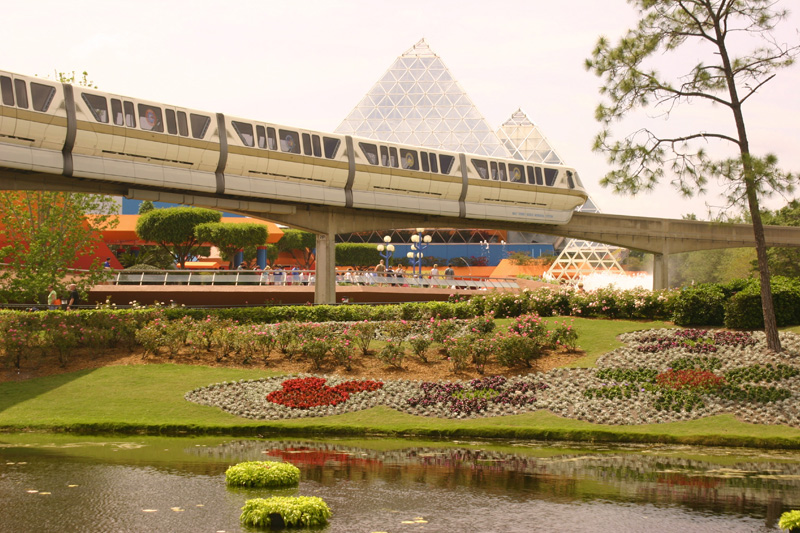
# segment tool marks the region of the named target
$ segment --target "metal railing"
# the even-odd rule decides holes
[[[109,282],[114,285],[180,285],[243,286],[283,286],[300,285],[313,286],[315,282],[315,272],[307,270],[254,271],[250,270],[161,270],[135,271],[117,271]],[[336,281],[337,285],[374,286],[398,286],[416,288],[505,289],[519,289],[516,278],[495,278],[471,276],[458,276],[450,279],[440,276],[433,278],[429,276],[415,277],[390,273],[381,273],[357,271],[349,273],[337,272]]]

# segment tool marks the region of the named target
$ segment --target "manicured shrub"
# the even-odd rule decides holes
[[[327,523],[332,514],[326,503],[320,497],[307,496],[283,497],[259,498],[247,500],[242,510],[240,521],[248,527],[280,529],[282,527],[291,527],[304,528],[321,526]]]
[[[764,325],[761,301],[760,286],[757,280],[751,280],[747,285],[730,297],[726,304],[724,326],[736,329],[763,329]],[[800,281],[789,278],[776,276],[771,279],[771,288],[777,325],[781,327],[800,324]]]
[[[725,293],[719,285],[711,284],[701,284],[694,286],[686,287],[681,290],[674,304],[672,319],[679,326],[697,325],[706,325],[719,326],[723,325],[725,314]]]
[[[291,487],[299,484],[300,470],[292,464],[283,462],[259,461],[248,461],[229,467],[225,473],[226,482],[227,486],[242,487],[266,488],[285,487]]]

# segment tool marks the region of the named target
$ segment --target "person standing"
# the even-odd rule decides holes
[[[71,310],[71,309],[79,304],[80,296],[76,284],[73,283],[68,285],[68,290],[70,291],[68,300],[67,305],[67,310]]]
[[[454,271],[451,265],[452,264],[448,264],[446,269],[444,273],[445,279],[449,280],[453,280],[454,278]]]
[[[52,284],[49,288],[49,293],[47,297],[47,304],[49,310],[56,310],[57,308],[56,301],[58,297],[54,287]]]

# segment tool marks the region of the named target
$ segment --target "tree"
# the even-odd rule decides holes
[[[281,252],[289,252],[302,269],[307,270],[311,269],[313,261],[313,251],[316,245],[316,238],[315,234],[300,230],[294,229],[286,229],[282,237],[277,243],[278,247]]]
[[[136,233],[141,239],[154,242],[173,255],[181,268],[185,268],[185,263],[190,256],[198,255],[202,246],[203,242],[198,240],[194,231],[196,226],[210,222],[220,222],[222,213],[210,209],[186,207],[171,207],[173,208],[156,209],[141,215],[137,222]]]
[[[771,272],[776,275],[780,275],[790,277],[800,277],[800,248],[772,248],[768,250],[768,259]],[[774,212],[767,211],[763,212],[764,222],[767,225],[800,226],[800,202],[797,200],[793,200],[784,207]]]
[[[220,223],[204,223],[195,227],[195,236],[201,242],[207,242],[219,248],[223,259],[231,262],[229,266],[233,267],[233,258],[238,251],[251,247],[265,245],[269,234],[266,226],[254,223]]]
[[[138,209],[138,215],[142,215],[155,209],[155,207],[152,201],[146,200],[141,202]]]
[[[0,230],[0,261],[10,265],[0,273],[0,285],[7,294],[3,299],[24,302],[43,302],[49,286],[54,286],[58,291],[63,290],[65,276],[69,273],[73,282],[83,287],[95,285],[107,277],[99,257],[95,259],[86,269],[71,272],[71,268],[81,257],[92,255],[102,241],[102,231],[116,226],[117,219],[111,215],[115,208],[113,200],[106,196],[45,191],[0,191],[0,210],[3,214]],[[95,213],[88,218],[85,213]]]
[[[595,140],[594,150],[607,153],[609,162],[617,168],[606,175],[601,182],[604,186],[611,185],[616,191],[634,193],[651,189],[669,172],[673,175],[672,183],[687,196],[703,191],[709,177],[724,180],[729,203],[747,206],[752,221],[759,267],[762,304],[768,348],[774,351],[781,351],[773,307],[766,247],[758,197],[790,190],[796,177],[779,170],[775,155],[759,157],[751,153],[743,109],[745,104],[758,90],[775,77],[777,71],[792,64],[800,48],[778,43],[773,37],[774,30],[786,16],[786,11],[777,9],[775,0],[628,0],[640,10],[639,24],[614,46],[601,37],[586,67],[604,80],[600,91],[607,101],[597,106],[596,117],[603,127]],[[719,106],[730,113],[731,121],[718,131],[687,131],[676,134],[668,129],[677,124],[671,119],[681,111],[697,114],[696,102]],[[648,64],[670,53],[679,61],[697,57],[705,58],[686,66],[687,72],[673,76],[660,74]],[[632,115],[637,108],[647,114],[642,119],[647,125],[621,140],[612,139],[612,124]],[[714,160],[707,149],[710,145],[719,150],[734,149],[736,156]],[[668,65],[670,71],[680,70],[674,61]],[[660,132],[650,128],[657,120]],[[753,50],[745,48],[753,43],[757,45]]]
[[[0,195],[0,210],[3,214],[0,231],[0,261],[10,265],[0,276],[0,285],[7,294],[4,299],[28,302],[42,302],[51,285],[59,291],[64,289],[64,275],[70,272],[71,278],[82,290],[103,280],[106,276],[99,258],[86,269],[79,271],[69,270],[81,256],[91,255],[102,241],[102,231],[117,225],[117,220],[109,215],[116,211],[116,205],[109,196],[65,192],[43,191],[2,191]],[[56,71],[56,77],[59,81],[89,87],[96,87],[85,72],[78,78],[74,72],[70,74]],[[93,217],[86,217],[86,213],[94,213]]]

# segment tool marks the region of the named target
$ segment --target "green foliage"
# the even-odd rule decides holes
[[[251,223],[232,223],[210,222],[197,225],[194,229],[195,236],[199,242],[208,243],[219,248],[223,259],[231,262],[236,253],[249,247],[265,245],[268,237],[268,230],[266,225]]]
[[[761,300],[760,285],[753,279],[749,284],[731,296],[725,305],[725,314],[724,325],[729,328],[742,329],[763,329],[764,325],[763,316],[761,312]],[[779,327],[800,324],[800,280],[776,276],[771,279],[771,286],[776,323]]]
[[[702,284],[683,288],[674,303],[672,319],[679,326],[697,325],[722,325],[725,317],[725,294],[720,286],[712,284]]]
[[[172,254],[183,269],[189,256],[198,255],[202,243],[195,235],[195,229],[198,225],[206,223],[219,222],[221,218],[221,213],[208,209],[184,207],[175,207],[154,210],[141,215],[137,222],[136,233],[141,239],[156,243]]]
[[[507,253],[507,256],[510,262],[514,265],[521,266],[525,266],[530,264],[533,262],[533,258],[531,257],[530,252],[524,251],[515,251]]]
[[[291,487],[299,484],[300,474],[300,469],[290,463],[265,461],[248,461],[230,467],[224,472],[227,486],[242,487],[267,488],[286,487]]]
[[[779,528],[785,530],[794,530],[800,528],[800,510],[794,510],[785,512],[780,516],[779,523]]]
[[[308,270],[312,268],[313,260],[313,251],[316,246],[316,235],[312,233],[295,229],[285,229],[282,238],[277,242],[278,249],[282,252],[289,252],[294,258],[301,269]]]
[[[245,525],[258,528],[272,528],[272,515],[279,515],[286,527],[316,527],[324,525],[332,515],[328,506],[321,498],[311,496],[289,497],[258,498],[247,500],[239,520]]]
[[[138,214],[141,215],[146,213],[155,209],[153,202],[149,200],[144,200],[146,201],[142,201],[140,205],[138,210]]]
[[[770,271],[773,275],[778,275],[790,277],[800,278],[800,248],[769,248],[767,252]],[[793,226],[800,226],[800,201],[796,200],[792,200],[784,207],[774,212],[766,211],[762,214],[764,224],[772,225]]]
[[[117,257],[125,269],[133,269],[131,270],[142,269],[134,267],[150,266],[154,269],[163,270],[175,269],[175,260],[171,253],[159,246],[149,245],[141,246],[138,254],[129,251]]]
[[[379,253],[375,244],[359,243],[338,243],[335,248],[335,262],[336,266],[346,266],[367,267],[376,265],[381,258]]]
[[[102,242],[102,231],[116,226],[118,220],[110,214],[116,209],[111,197],[78,193],[67,193],[47,191],[0,191],[0,212],[4,213],[0,229],[0,263],[9,263],[8,267],[0,270],[0,301],[27,303],[45,303],[48,287],[53,286],[59,293],[64,294],[66,285],[65,276],[69,275],[85,294],[84,289],[101,283],[108,278],[108,273],[104,271],[100,259],[96,258],[86,271],[70,271],[78,259],[86,255],[91,256]]]

